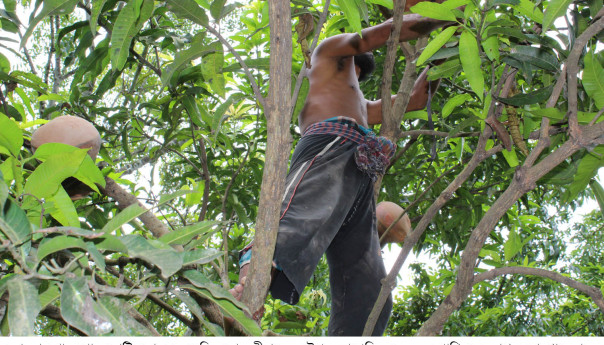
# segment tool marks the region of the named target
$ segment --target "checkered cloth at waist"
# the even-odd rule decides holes
[[[355,153],[355,160],[359,169],[369,175],[375,182],[378,174],[383,175],[390,162],[395,152],[396,145],[386,138],[377,136],[371,130],[357,124],[353,119],[345,117],[335,117],[324,121],[312,124],[304,131],[303,136],[314,135],[337,135],[350,140],[358,144],[357,150]]]

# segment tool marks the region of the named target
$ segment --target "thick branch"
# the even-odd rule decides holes
[[[473,285],[486,280],[490,280],[503,275],[514,274],[538,276],[550,279],[578,290],[584,293],[593,299],[593,300],[603,313],[604,311],[604,298],[600,289],[574,280],[559,273],[543,269],[530,267],[523,267],[517,266],[515,267],[504,267],[498,268],[476,275],[473,281]]]
[[[117,201],[119,209],[123,209],[135,203],[144,208],[143,204],[133,195],[129,193],[116,183],[113,179],[106,177],[106,186],[100,190],[105,195],[113,198]],[[158,238],[168,233],[169,231],[165,225],[150,211],[148,211],[138,217],[157,239]]]

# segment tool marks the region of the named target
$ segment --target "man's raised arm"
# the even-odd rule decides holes
[[[323,57],[331,57],[352,56],[374,50],[386,44],[392,28],[392,19],[389,19],[383,23],[361,30],[362,36],[355,33],[349,33],[341,34],[327,38],[318,46],[314,53]],[[413,40],[426,35],[437,28],[442,27],[453,22],[433,19],[421,16],[417,14],[404,15],[399,41],[406,41]]]

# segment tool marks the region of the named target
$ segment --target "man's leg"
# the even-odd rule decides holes
[[[327,256],[330,269],[330,279],[332,295],[332,304],[329,328],[329,335],[348,336],[360,336],[381,289],[381,281],[386,275],[379,244],[379,240],[375,227],[375,221],[372,182],[367,178],[364,194],[358,196],[357,200],[358,204],[354,205],[345,223],[327,251]],[[392,307],[392,302],[390,297],[381,313],[373,333],[374,337],[382,335],[387,325]]]

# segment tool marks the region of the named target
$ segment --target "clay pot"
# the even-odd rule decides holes
[[[378,232],[380,238],[389,227],[400,215],[405,210],[394,202],[384,201],[378,204],[376,208],[376,213]],[[406,213],[393,227],[388,233],[382,243],[401,243],[411,231],[411,221]]]

